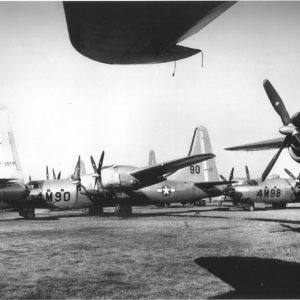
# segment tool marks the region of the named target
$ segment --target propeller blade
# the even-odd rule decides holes
[[[292,172],[291,172],[287,169],[285,167],[284,171],[293,179],[296,180],[297,179]]]
[[[246,164],[245,168],[247,180],[250,180],[250,175],[249,170],[247,165]]]
[[[220,177],[223,181],[227,181],[225,177],[222,175],[220,175]]]
[[[46,180],[49,180],[49,173],[48,166],[46,166]]]
[[[61,171],[59,171],[57,178],[57,180],[59,180],[61,176]]]
[[[75,174],[76,178],[76,179],[80,180],[81,168],[81,162],[80,164],[81,160],[80,155],[79,155],[77,164],[76,169],[76,176]]]
[[[97,167],[95,162],[93,158],[93,156],[90,156],[91,163],[93,168],[94,172],[97,173]]]
[[[270,172],[277,160],[282,151],[288,142],[289,138],[288,135],[284,140],[281,146],[277,152],[267,166],[264,172],[263,173],[261,178],[262,182],[264,181]]]
[[[56,175],[54,169],[52,169],[53,179],[56,180]]]
[[[33,181],[32,180],[30,175],[29,178],[29,182]]]
[[[98,166],[97,172],[100,176],[101,178],[101,169],[103,164],[104,156],[105,152],[103,151],[102,151]]]
[[[263,83],[264,88],[273,107],[277,113],[281,118],[283,124],[286,125],[290,124],[293,122],[292,121],[281,98],[272,85],[266,78]]]
[[[229,178],[229,181],[232,181],[234,173],[234,166],[231,170]]]

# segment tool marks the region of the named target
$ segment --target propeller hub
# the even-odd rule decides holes
[[[284,135],[295,135],[297,132],[296,128],[291,124],[288,125],[284,126],[283,126],[279,128],[279,132]]]

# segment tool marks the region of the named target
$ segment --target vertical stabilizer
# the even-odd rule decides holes
[[[215,158],[196,164],[192,165],[188,167],[178,171],[168,178],[170,179],[185,181],[197,182],[208,181],[219,181],[219,178],[215,162]],[[213,153],[208,133],[207,129],[203,126],[198,126],[200,127],[195,128],[191,143],[188,154],[188,156],[198,154]]]
[[[0,110],[0,178],[4,178],[7,179],[11,178],[18,179],[23,179],[23,177],[19,158],[15,142],[13,133],[11,129],[8,113],[7,109],[1,105]]]
[[[156,163],[156,159],[154,150],[150,150],[149,155],[149,160],[148,164],[151,166],[151,165],[155,165]]]

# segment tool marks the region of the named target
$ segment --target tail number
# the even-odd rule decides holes
[[[200,166],[199,165],[193,166],[195,165],[191,165],[190,168],[190,174],[200,174]]]

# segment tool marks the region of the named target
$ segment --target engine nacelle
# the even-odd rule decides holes
[[[300,149],[297,148],[292,145],[288,148],[288,149],[291,156],[297,163],[300,163]]]

